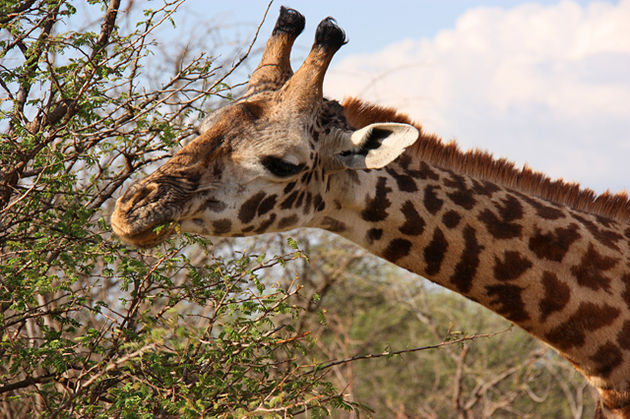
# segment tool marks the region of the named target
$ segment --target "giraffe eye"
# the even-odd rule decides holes
[[[296,174],[302,171],[304,167],[304,164],[293,164],[285,161],[277,157],[271,156],[266,156],[261,159],[261,163],[269,172],[276,176],[281,177],[288,177]]]

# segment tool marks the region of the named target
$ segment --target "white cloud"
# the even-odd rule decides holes
[[[557,177],[578,181],[599,191],[630,189],[630,169],[627,162],[630,154],[630,0],[617,3],[593,3],[583,7],[570,1],[548,6],[528,3],[509,10],[494,8],[473,8],[460,17],[453,29],[441,32],[432,39],[402,40],[372,54],[351,56],[336,64],[329,72],[325,86],[325,94],[332,97],[357,96],[398,109],[409,114],[428,129],[446,139],[455,138],[464,148],[479,147]]]

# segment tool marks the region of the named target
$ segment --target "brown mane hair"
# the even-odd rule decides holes
[[[408,148],[405,154],[424,160],[439,167],[497,183],[509,188],[534,195],[546,200],[578,210],[626,223],[630,221],[630,201],[626,192],[612,194],[608,191],[598,196],[592,189],[582,188],[576,183],[568,183],[561,180],[553,180],[541,173],[532,170],[526,166],[520,169],[506,159],[496,159],[488,152],[477,150],[462,152],[454,142],[445,143],[436,136],[424,133],[420,124],[414,122],[406,115],[399,113],[395,109],[373,105],[356,98],[347,98],[342,105],[348,122],[357,129],[376,122],[399,122],[413,125],[420,130],[420,138],[414,145]]]

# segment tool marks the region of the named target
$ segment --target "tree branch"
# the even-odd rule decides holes
[[[34,377],[28,377],[20,381],[0,386],[0,394],[27,387],[36,384],[47,382],[51,380],[56,374],[47,374],[42,376]]]
[[[503,330],[489,333],[477,334],[472,335],[449,341],[444,341],[436,344],[401,350],[393,351],[386,351],[379,353],[375,353],[363,355],[357,355],[348,358],[332,361],[323,365],[318,366],[305,374],[307,374],[319,371],[338,365],[359,360],[373,359],[394,356],[406,353],[410,353],[427,350],[440,348],[446,346],[451,346],[474,340],[481,338],[490,338],[507,332],[513,329],[511,325],[510,327]]]
[[[36,0],[26,0],[18,4],[15,9],[8,13],[4,16],[0,16],[0,24],[5,24],[15,18],[28,9],[34,4]]]

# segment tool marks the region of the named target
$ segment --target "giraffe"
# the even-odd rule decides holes
[[[113,230],[124,242],[141,247],[154,246],[179,231],[216,236],[243,236],[290,230],[299,227],[316,227],[341,235],[382,258],[459,293],[505,317],[559,352],[597,389],[600,398],[595,416],[630,418],[630,202],[626,193],[596,195],[591,191],[550,178],[479,151],[461,152],[454,143],[445,144],[401,113],[351,98],[342,103],[322,97],[323,78],[335,52],[346,43],[345,33],[331,17],[319,23],[311,51],[294,74],[289,59],[293,43],[304,27],[304,17],[297,11],[283,7],[257,68],[253,73],[243,96],[211,114],[202,124],[201,134],[148,177],[135,181],[117,201],[111,220]]]

